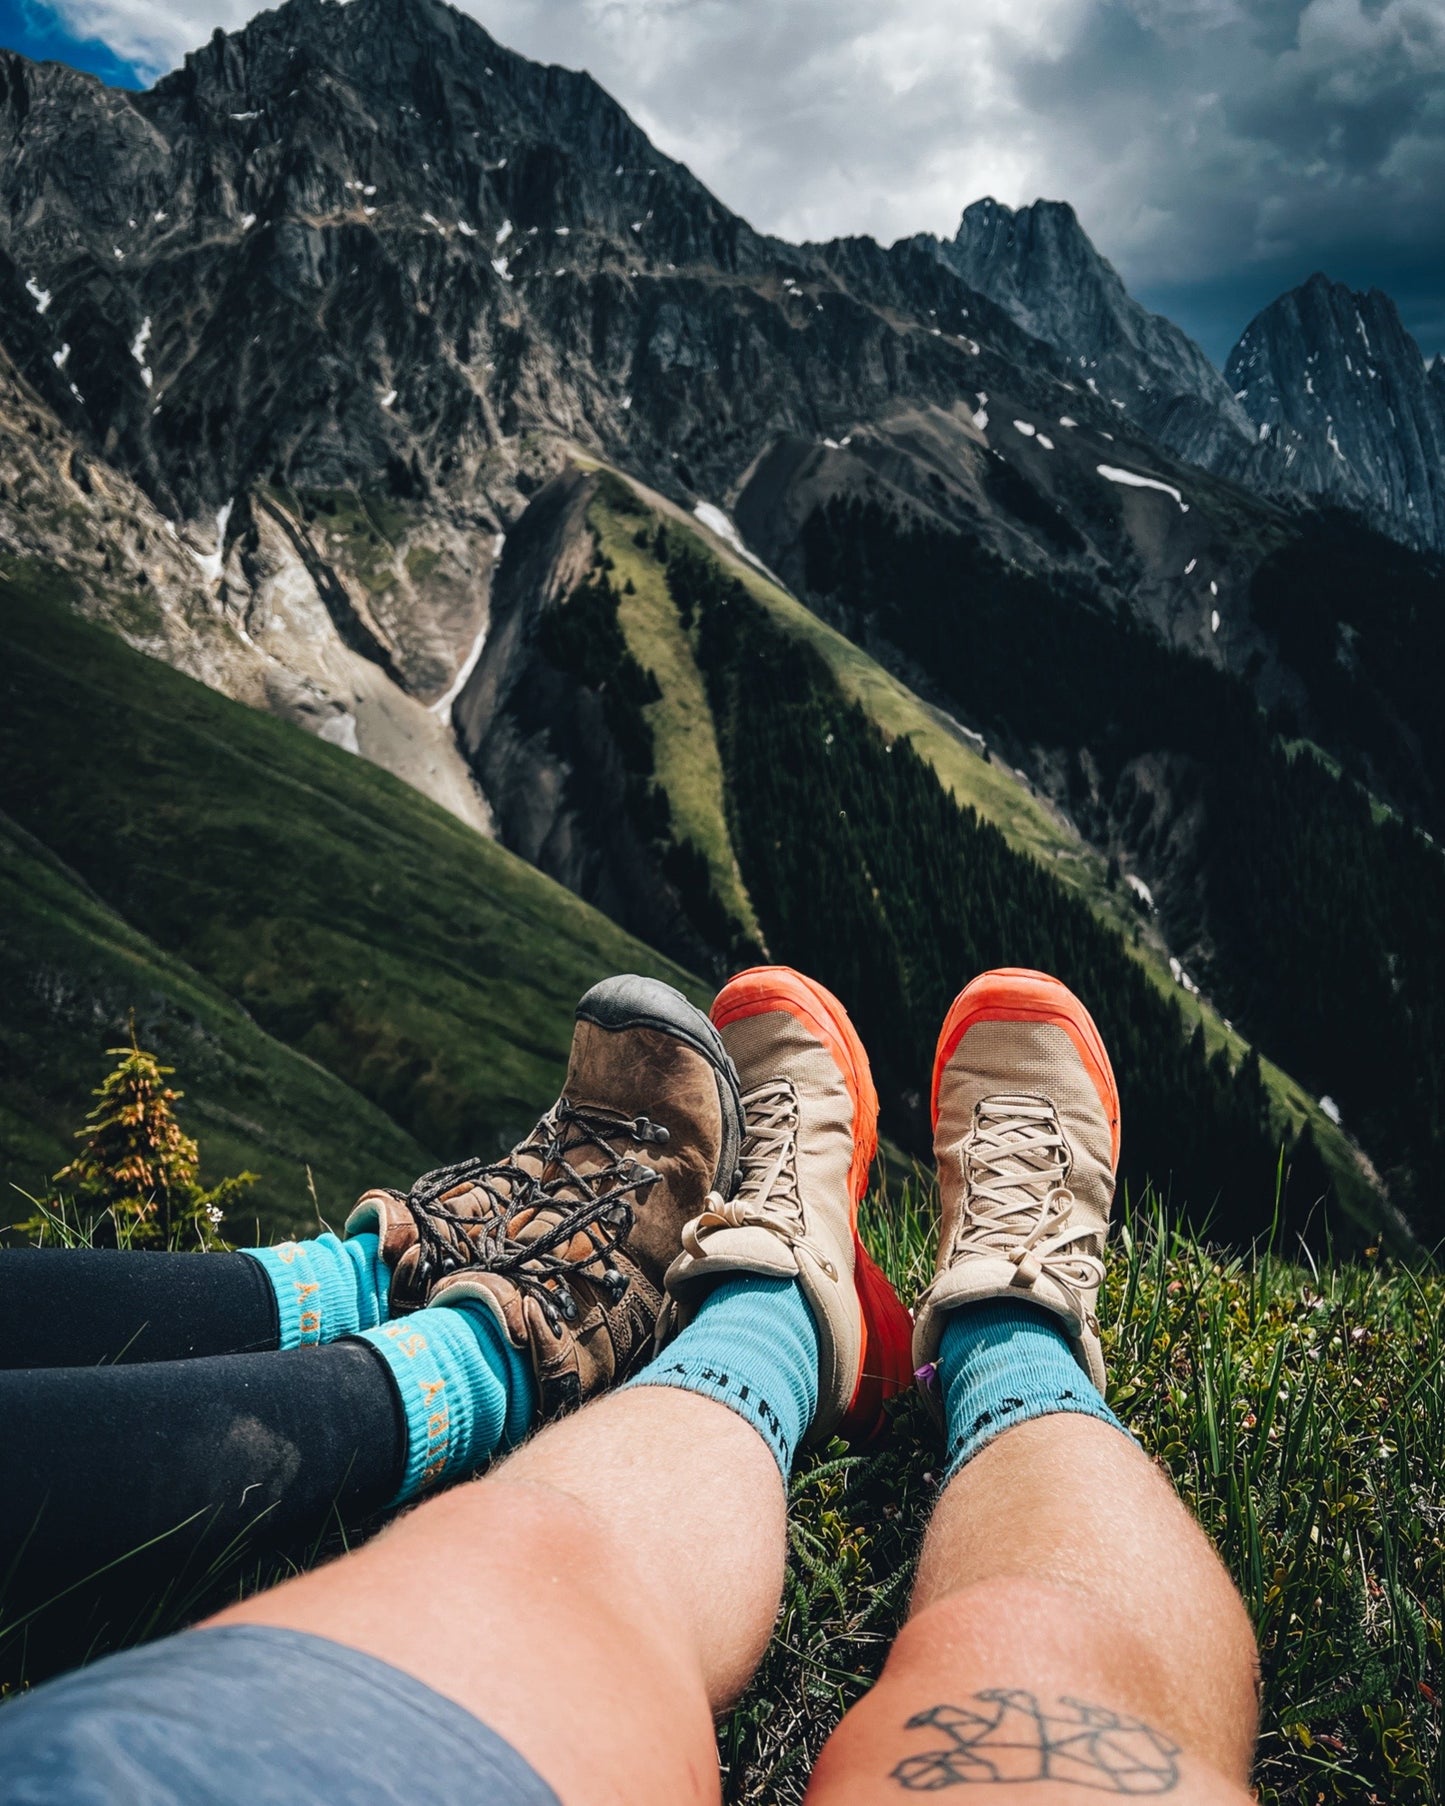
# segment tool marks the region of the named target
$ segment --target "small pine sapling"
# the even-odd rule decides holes
[[[247,1171],[207,1188],[199,1180],[199,1146],[182,1129],[173,1108],[184,1094],[165,1083],[175,1070],[138,1045],[132,1022],[130,1045],[107,1049],[119,1062],[92,1095],[98,1100],[76,1137],[85,1143],[79,1155],[54,1176],[56,1184],[73,1188],[75,1202],[82,1212],[94,1215],[93,1242],[135,1247],[224,1246],[219,1230],[226,1210],[258,1176]]]

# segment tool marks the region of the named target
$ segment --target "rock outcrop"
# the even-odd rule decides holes
[[[1249,324],[1227,361],[1226,374],[1261,443],[1260,472],[1265,482],[1339,500],[1417,542],[1445,549],[1445,386],[1438,360],[1430,370],[1389,296],[1376,289],[1362,294],[1318,274],[1273,302]]]
[[[954,240],[919,239],[967,283],[999,304],[1023,330],[1057,349],[1081,385],[1192,462],[1214,464],[1232,442],[1248,443],[1251,427],[1222,376],[1199,346],[1169,320],[1150,312],[1130,296],[1113,266],[1097,251],[1068,203],[1042,200],[1015,210],[986,197],[967,207]]]

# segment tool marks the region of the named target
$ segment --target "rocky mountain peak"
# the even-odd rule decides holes
[[[1151,313],[1129,295],[1116,270],[1092,243],[1069,203],[1042,199],[1016,210],[988,197],[969,204],[953,241],[923,240],[971,286],[1000,304],[1018,324],[1059,351],[1073,371],[1075,381],[1173,449],[1196,462],[1214,462],[1223,441],[1242,449],[1250,429],[1223,379],[1200,348],[1172,323]]]
[[[1378,288],[1359,293],[1317,271],[1304,283],[1276,299],[1251,321],[1227,360],[1226,375],[1264,450],[1264,477],[1390,516],[1412,539],[1445,545],[1445,385],[1428,367],[1392,300]]]
[[[1030,205],[1014,209],[987,195],[969,204],[963,211],[954,243],[964,249],[983,250],[999,244],[1025,243],[1032,249],[1057,245],[1073,255],[1093,255],[1117,284],[1117,275],[1091,245],[1070,202],[1040,198]]]
[[[186,56],[180,68],[157,82],[150,99],[160,105],[176,95],[212,99],[275,93],[281,83],[305,71],[331,68],[350,77],[360,77],[371,92],[379,96],[420,71],[465,82],[490,68],[508,76],[519,59],[496,42],[477,21],[436,0],[287,0],[277,9],[256,14],[245,26],[229,34],[218,26],[207,43]]]
[[[0,169],[0,246],[50,303],[41,321],[49,358],[59,358],[98,445],[128,468],[166,511],[191,520],[279,470],[314,488],[355,482],[381,471],[399,495],[436,480],[464,488],[495,445],[516,435],[519,411],[567,435],[596,436],[583,416],[629,425],[622,318],[638,313],[621,286],[691,268],[729,276],[773,268],[777,252],[666,156],[589,76],[522,59],[441,0],[290,0],[231,34],[219,32],[149,92],[134,95],[14,57],[0,61],[0,122],[9,147]],[[580,382],[564,376],[559,341],[573,339],[583,361],[603,345],[606,378]],[[587,290],[597,282],[606,316],[593,316]]]

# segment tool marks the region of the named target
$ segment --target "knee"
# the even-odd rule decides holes
[[[1032,1661],[1053,1650],[1075,1667],[1082,1657],[1094,1663],[1105,1639],[1100,1634],[1097,1603],[1084,1594],[1060,1583],[1002,1575],[976,1581],[927,1604],[907,1621],[896,1639],[885,1673],[906,1673],[913,1669],[939,1671],[942,1664],[1013,1666],[1024,1653]],[[1110,1624],[1109,1641],[1118,1635],[1117,1625]]]

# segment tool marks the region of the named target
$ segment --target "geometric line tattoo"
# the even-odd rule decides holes
[[[1052,1780],[1092,1791],[1128,1796],[1160,1795],[1173,1791],[1180,1777],[1175,1760],[1180,1749],[1139,1720],[1072,1699],[1060,1699],[1061,1710],[1044,1711],[1033,1693],[1016,1689],[988,1689],[972,1696],[982,1709],[942,1704],[909,1718],[906,1728],[939,1730],[947,1740],[947,1746],[905,1758],[890,1773],[905,1791],[936,1791],[969,1784],[1005,1784]]]

